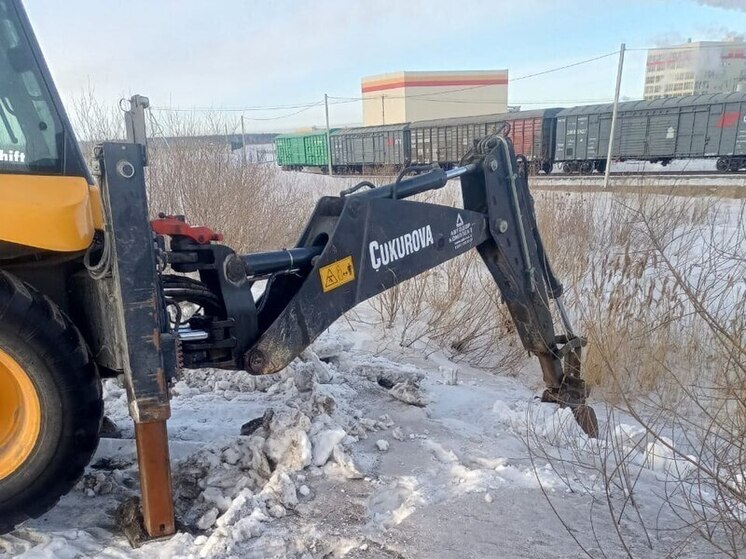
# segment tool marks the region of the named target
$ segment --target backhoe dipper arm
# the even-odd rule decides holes
[[[320,201],[299,243],[301,247],[324,246],[307,276],[279,276],[270,284],[259,309],[260,338],[246,354],[245,369],[257,374],[271,373],[283,368],[335,320],[359,303],[473,248],[477,248],[501,291],[525,348],[539,358],[548,388],[556,390],[563,384],[564,372],[548,301],[547,282],[553,296],[559,297],[563,289],[552,273],[541,244],[525,174],[518,175],[511,143],[500,135],[478,145],[467,165],[450,171],[438,169],[386,186]],[[413,195],[443,187],[449,179],[461,176],[464,209],[404,200]]]
[[[552,272],[539,235],[525,172],[521,172],[510,141],[499,135],[484,139],[476,144],[464,165],[447,171],[436,167],[405,169],[393,184],[376,187],[365,181],[336,197],[321,197],[295,249],[238,256],[225,246],[212,243],[194,227],[191,236],[180,225],[169,230],[161,219],[154,222],[154,229],[173,238],[166,258],[177,272],[200,272],[203,286],[213,292],[213,300],[204,299],[205,315],[189,320],[189,327],[179,332],[186,367],[213,366],[244,369],[254,374],[271,374],[284,368],[338,318],[358,304],[402,282],[476,247],[498,286],[525,348],[539,358],[547,388],[542,399],[575,409],[584,404],[587,394],[580,376],[580,351],[584,341],[574,335],[561,302],[562,286]],[[461,178],[463,209],[406,199],[415,195],[444,187],[450,179]],[[254,312],[249,292],[253,283],[261,278],[270,278]],[[550,309],[550,297],[557,302],[566,334],[557,337]],[[403,179],[406,171],[416,171],[421,174]]]

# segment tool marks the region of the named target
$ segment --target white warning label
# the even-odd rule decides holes
[[[473,240],[473,224],[469,222],[468,223],[464,221],[460,213],[457,216],[456,227],[449,232],[449,241],[454,247],[454,249],[458,250],[463,247],[471,244]]]

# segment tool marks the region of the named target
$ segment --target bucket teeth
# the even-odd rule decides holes
[[[584,404],[571,408],[576,421],[589,438],[598,438],[599,432],[599,427],[596,414],[593,408],[585,404]]]
[[[587,405],[586,401],[590,391],[584,380],[575,376],[565,376],[559,388],[548,388],[542,393],[541,402],[555,403],[562,407],[570,407],[577,422],[583,431],[591,438],[597,438],[599,429],[597,418],[594,409]]]

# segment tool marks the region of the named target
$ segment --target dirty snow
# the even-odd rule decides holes
[[[169,426],[179,533],[169,540],[148,543],[133,551],[115,528],[112,514],[119,502],[137,493],[138,484],[132,428],[127,418],[126,396],[116,381],[105,381],[107,413],[123,430],[123,439],[104,439],[83,480],[51,512],[0,538],[1,557],[44,558],[102,557],[221,558],[226,557],[297,558],[346,557],[355,558],[578,557],[580,550],[550,508],[549,501],[594,555],[601,555],[601,545],[590,537],[589,509],[603,495],[598,472],[592,467],[606,443],[585,438],[568,411],[536,401],[540,378],[535,364],[527,361],[525,374],[509,378],[454,363],[441,354],[420,355],[415,348],[378,351],[379,332],[365,320],[353,323],[342,320],[281,374],[259,378],[243,373],[207,370],[186,372],[174,386],[173,413]],[[658,489],[681,468],[665,445],[647,441],[644,432],[629,419],[616,417],[609,430],[641,468],[638,489],[642,514],[657,515],[663,528],[671,515],[661,508]],[[627,526],[636,556],[665,556],[667,533],[653,539],[653,549]],[[594,530],[616,530],[610,521],[600,514]],[[609,558],[624,555],[611,545],[603,549]],[[241,427],[253,419],[250,433],[241,437]]]

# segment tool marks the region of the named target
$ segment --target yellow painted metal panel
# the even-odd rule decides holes
[[[0,240],[26,246],[61,252],[71,252],[83,250],[90,245],[96,228],[103,225],[100,195],[96,187],[91,187],[83,177],[73,177],[0,174]]]
[[[95,229],[99,230],[103,230],[105,221],[103,209],[103,205],[100,188],[96,185],[89,185],[90,200],[93,222]]]

